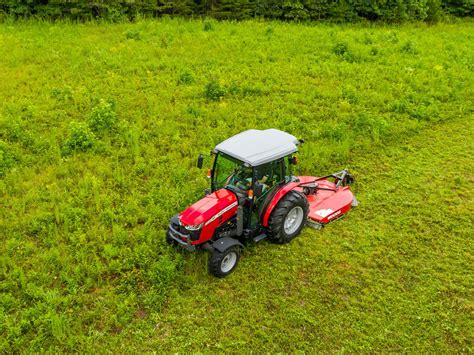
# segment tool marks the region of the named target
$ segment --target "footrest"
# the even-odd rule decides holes
[[[267,234],[263,233],[253,238],[253,241],[256,243],[266,238],[267,236]]]

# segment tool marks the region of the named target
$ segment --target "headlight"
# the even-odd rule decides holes
[[[191,231],[196,231],[201,229],[203,225],[203,223],[201,223],[201,224],[193,226],[193,225],[184,226],[186,230]]]

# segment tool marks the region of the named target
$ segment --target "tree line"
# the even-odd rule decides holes
[[[103,19],[111,21],[133,20],[139,17],[154,17],[169,16],[192,17],[211,17],[219,19],[243,20],[253,18],[262,18],[292,21],[312,21],[316,20],[353,21],[364,19],[372,21],[400,22],[409,21],[435,21],[447,14],[463,17],[474,15],[474,0],[0,0],[0,18],[5,17],[23,18],[32,17],[51,20],[63,19],[65,18],[80,21]]]

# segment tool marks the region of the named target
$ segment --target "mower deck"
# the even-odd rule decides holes
[[[299,179],[302,184],[307,184],[316,181],[316,185],[314,193],[306,195],[309,205],[309,210],[308,217],[310,226],[317,228],[317,225],[314,226],[310,224],[312,222],[322,225],[326,224],[337,218],[342,216],[350,210],[355,199],[348,186],[337,186],[336,183],[332,182],[327,179],[318,180],[319,178],[311,176],[298,176]],[[299,187],[295,189],[303,193],[303,187]]]

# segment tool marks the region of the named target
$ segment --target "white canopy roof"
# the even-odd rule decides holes
[[[240,133],[234,136],[229,138],[216,146],[214,151],[221,152],[246,163],[252,166],[257,166],[277,159],[288,155],[297,151],[297,146],[299,142],[295,137],[285,132],[276,129],[258,130],[252,129]]]

